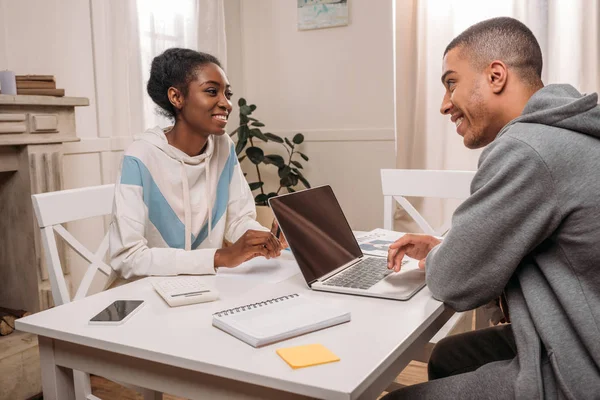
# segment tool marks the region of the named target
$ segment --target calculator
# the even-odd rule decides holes
[[[174,307],[191,304],[213,301],[219,298],[218,292],[213,288],[202,282],[202,277],[194,276],[178,276],[174,277],[168,277],[155,280],[152,283],[154,288],[169,305],[169,306]]]

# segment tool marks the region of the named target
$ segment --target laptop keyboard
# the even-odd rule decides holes
[[[323,283],[324,285],[342,287],[364,289],[364,290],[368,289],[394,271],[387,268],[387,260],[384,258],[378,258],[370,257],[350,267],[334,276]],[[407,260],[402,260],[402,266],[408,262]]]

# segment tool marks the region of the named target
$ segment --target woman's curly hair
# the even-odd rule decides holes
[[[147,92],[156,105],[159,113],[175,121],[177,111],[168,98],[168,88],[174,87],[181,91],[184,96],[187,96],[189,83],[195,78],[195,74],[198,67],[210,63],[216,64],[217,66],[221,67],[219,60],[215,57],[209,54],[182,48],[170,48],[154,58],[151,65],[150,77],[147,84]]]

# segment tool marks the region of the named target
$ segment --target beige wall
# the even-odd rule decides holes
[[[64,188],[72,188],[90,186],[114,182],[119,152],[129,141],[99,138],[96,109],[96,96],[89,2],[80,0],[0,0],[0,69],[10,69],[19,74],[50,74],[55,76],[57,87],[64,88],[67,96],[88,97],[91,106],[76,108],[76,120],[77,134],[83,141],[65,145],[63,162]],[[69,231],[91,249],[96,249],[102,238],[106,223],[101,218],[68,224]],[[73,285],[77,287],[85,271],[86,263],[71,250],[67,256],[71,266]],[[93,286],[94,291],[101,288],[101,278]]]
[[[392,7],[392,0],[374,2],[367,0],[350,0],[350,26],[298,32],[296,2],[272,0],[226,0],[227,10],[239,19],[239,24],[228,24],[228,70],[235,92],[258,106],[256,116],[267,125],[265,129],[270,132],[291,136],[297,132],[305,133],[306,141],[303,151],[310,157],[305,174],[313,186],[328,184],[332,186],[351,224],[354,229],[372,229],[382,225],[383,213],[379,169],[395,167]],[[250,180],[254,174],[248,167]],[[237,56],[238,64],[232,65]]]

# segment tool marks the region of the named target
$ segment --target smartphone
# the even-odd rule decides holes
[[[139,300],[117,300],[100,312],[89,321],[90,324],[107,325],[119,325],[125,322],[141,309],[145,301]]]

